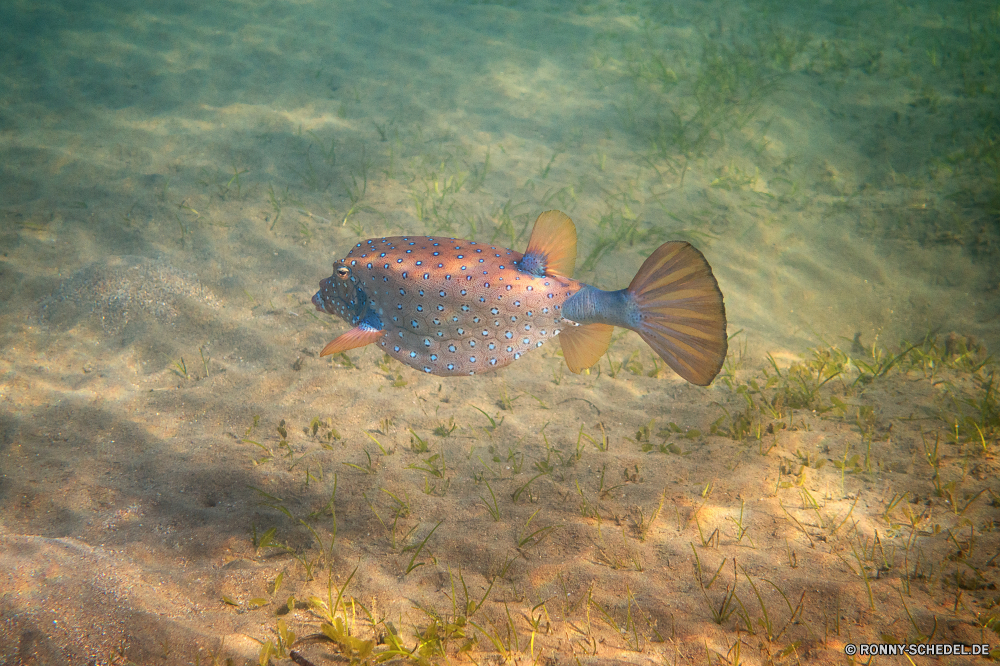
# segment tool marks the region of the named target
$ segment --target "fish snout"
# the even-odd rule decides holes
[[[317,291],[312,298],[312,302],[318,311],[326,312],[324,305],[324,299],[321,291]]]
[[[319,281],[320,290],[316,292],[312,298],[312,302],[317,310],[333,315],[337,313],[337,309],[336,304],[341,300],[337,282],[335,280],[335,275]]]

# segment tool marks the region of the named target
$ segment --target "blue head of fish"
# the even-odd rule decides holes
[[[313,295],[312,302],[317,310],[340,317],[354,326],[366,318],[368,307],[368,299],[359,281],[348,267],[341,262],[336,262],[333,267],[333,273],[330,277],[320,281],[320,290]]]

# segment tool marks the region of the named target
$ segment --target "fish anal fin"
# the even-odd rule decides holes
[[[608,349],[614,329],[613,325],[601,323],[591,323],[578,326],[571,326],[563,329],[559,334],[558,338],[561,344],[565,361],[571,372],[578,374],[584,370],[595,365]]]
[[[537,218],[527,245],[521,267],[530,272],[536,272],[536,266],[539,270],[538,274],[572,277],[575,267],[577,248],[577,236],[574,223],[567,215],[557,210],[545,211]]]
[[[375,342],[385,334],[385,331],[372,328],[366,325],[360,325],[342,334],[332,341],[327,344],[320,353],[320,357],[340,353],[352,349],[359,348]]]

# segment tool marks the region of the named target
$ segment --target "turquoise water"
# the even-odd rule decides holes
[[[996,3],[864,2],[806,4],[715,2],[354,3],[280,2],[155,3],[7,2],[0,8],[0,612],[0,663],[259,663],[270,640],[273,664],[290,663],[285,628],[303,637],[340,617],[353,637],[385,655],[395,640],[433,660],[630,662],[730,659],[739,644],[758,661],[833,660],[853,638],[907,637],[952,607],[947,639],[988,642],[994,570],[976,557],[995,547],[996,418],[988,351],[999,347],[1000,11]],[[555,344],[545,345],[498,374],[466,379],[426,377],[368,348],[325,360],[317,352],[347,327],[315,311],[309,300],[331,265],[361,239],[423,233],[476,239],[522,250],[536,216],[552,208],[571,215],[580,234],[576,278],[608,289],[626,286],[646,256],[665,240],[687,240],[704,252],[725,295],[732,357],[713,387],[698,389],[673,376],[636,335],[618,331],[608,355],[586,375],[569,374]],[[967,555],[977,583],[962,588],[950,563],[918,577],[914,526],[891,500],[905,492],[926,502],[924,560],[951,549],[947,536],[973,527],[981,549]],[[823,357],[809,368],[823,388],[793,404],[767,393],[787,385],[792,363]],[[317,664],[360,646],[336,641],[294,645]],[[860,573],[879,574],[874,541],[899,553],[883,591]],[[741,610],[717,619],[727,583],[739,594]],[[927,442],[951,436],[945,470]],[[767,608],[785,630],[760,628]],[[755,404],[750,385],[773,380]]]

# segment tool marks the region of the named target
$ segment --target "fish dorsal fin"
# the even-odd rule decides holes
[[[591,323],[578,326],[569,326],[561,331],[558,336],[561,344],[565,361],[571,372],[578,374],[583,370],[591,367],[596,364],[609,347],[614,326],[609,324],[597,323]]]
[[[326,345],[320,353],[320,357],[340,353],[352,349],[362,347],[372,343],[376,341],[384,335],[386,331],[375,329],[366,324],[362,324],[342,334]]]
[[[537,218],[526,248],[521,264],[522,269],[539,276],[544,275],[557,275],[571,278],[575,267],[577,239],[575,225],[568,216],[557,210],[545,211]]]

